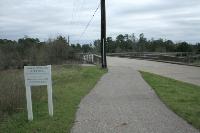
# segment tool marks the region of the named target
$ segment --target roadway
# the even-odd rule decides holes
[[[200,86],[200,67],[189,66],[181,65],[166,63],[158,62],[154,61],[142,60],[133,59],[125,58],[111,57],[109,57],[107,58],[108,62],[108,66],[123,66],[130,67],[136,70],[140,70],[157,74],[171,78],[182,81],[198,85]]]

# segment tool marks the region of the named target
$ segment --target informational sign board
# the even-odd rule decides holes
[[[47,65],[49,66],[25,66],[24,69],[24,74],[26,90],[27,107],[28,115],[28,120],[33,120],[32,104],[31,91],[31,87],[34,86],[42,86],[46,85],[47,86],[48,100],[49,115],[52,116],[53,116],[53,108],[52,91],[52,87],[51,70],[51,65]]]

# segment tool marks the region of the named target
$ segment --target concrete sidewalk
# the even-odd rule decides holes
[[[165,106],[159,99],[154,92],[150,87],[142,78],[140,74],[134,68],[125,66],[119,66],[115,65],[113,66],[109,66],[109,72],[105,75],[102,78],[97,84],[95,88],[81,101],[79,110],[78,110],[75,123],[71,131],[73,133],[199,133],[199,131],[195,129],[181,118],[179,117]]]

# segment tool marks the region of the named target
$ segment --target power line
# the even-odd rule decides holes
[[[82,10],[83,9],[85,4],[85,0],[82,0],[81,7],[80,5],[80,10]]]
[[[85,4],[85,0],[81,0],[83,1],[80,1],[80,5],[79,8],[80,6],[79,10],[80,8],[79,12],[83,11],[84,6]],[[77,17],[78,18],[80,18],[80,12]]]
[[[73,6],[71,19],[70,24],[71,26],[73,24],[74,20],[76,17],[76,16],[78,9],[77,3],[79,3],[77,1],[73,1]]]
[[[98,10],[100,8],[101,2],[98,4],[98,6],[94,12],[91,18],[87,24],[85,28],[81,34],[80,37],[81,39],[82,37],[85,33],[90,25]]]
[[[81,0],[73,0],[72,7],[72,12],[71,19],[69,23],[69,25],[73,27],[74,23],[79,21],[77,19],[76,21],[77,15],[77,14],[79,6],[79,1]],[[73,37],[71,36],[75,36],[77,35],[72,35],[72,33],[70,33],[71,35],[69,36]]]

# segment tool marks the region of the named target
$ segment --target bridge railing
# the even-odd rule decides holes
[[[113,56],[128,55],[138,56],[151,55],[165,55],[178,56],[182,56],[191,55],[195,53],[189,52],[123,52],[121,53],[110,53],[106,54],[109,56]]]
[[[113,56],[123,57],[132,58],[138,58],[142,59],[157,60],[161,61],[178,62],[188,64],[195,64],[200,65],[200,54],[198,54],[190,52],[169,52],[165,53],[157,52],[127,52],[123,53],[109,53],[106,55]]]
[[[81,59],[83,63],[93,64],[97,65],[101,64],[101,56],[97,55],[98,54],[86,53],[81,53],[83,54],[79,54],[80,58]]]
[[[101,64],[101,56],[97,55],[98,54],[93,54],[93,60],[94,58],[93,63],[93,64],[97,64],[97,65]]]

